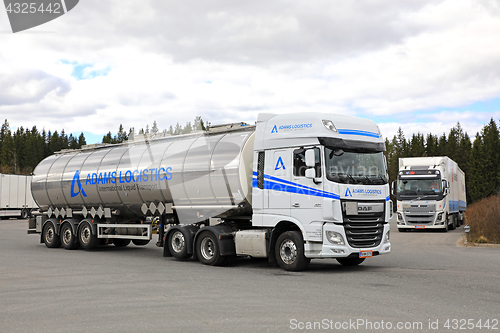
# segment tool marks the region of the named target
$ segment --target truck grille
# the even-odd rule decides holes
[[[403,211],[407,224],[433,224],[435,218],[436,204],[413,204],[411,205],[403,205]]]
[[[371,208],[359,209],[358,214],[352,215],[348,215],[345,203],[351,203],[354,201],[342,200],[341,202],[344,224],[343,222],[348,244],[355,248],[369,248],[379,246],[382,240],[385,221],[385,201],[358,201],[357,203],[359,207],[373,207]]]

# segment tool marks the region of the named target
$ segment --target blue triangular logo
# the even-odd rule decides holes
[[[275,167],[275,170],[278,170],[282,168],[284,171],[285,169],[285,167],[283,161],[281,157],[279,157]]]
[[[272,129],[271,133],[278,133],[277,125],[274,125],[273,129]]]
[[[345,197],[349,197],[348,196],[352,197],[352,194],[349,188],[347,188],[345,195]]]
[[[73,178],[71,186],[71,197],[75,197],[76,196],[81,192],[81,194],[84,196],[82,197],[87,197],[87,196],[82,187],[82,186],[79,175],[79,170],[77,170]],[[78,191],[76,193],[75,190],[75,182],[78,187]]]

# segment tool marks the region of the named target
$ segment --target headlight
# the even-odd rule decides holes
[[[340,245],[345,245],[344,239],[342,235],[340,233],[332,231],[326,231],[326,236],[329,242],[333,244]]]
[[[384,239],[384,243],[388,243],[390,240],[390,231],[388,231],[385,236]]]
[[[398,221],[403,221],[403,217],[401,213],[397,212],[398,217]]]
[[[443,212],[442,212],[438,214],[437,217],[437,221],[441,221],[442,220]]]
[[[328,120],[322,120],[324,126],[328,129],[332,131],[337,132],[337,130],[332,121]]]

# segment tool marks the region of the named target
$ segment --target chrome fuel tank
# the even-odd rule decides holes
[[[166,137],[157,139],[131,141],[120,144],[60,152],[46,158],[35,169],[32,184],[32,195],[42,211],[59,209],[70,210],[110,209],[122,216],[145,216],[144,207],[170,206],[186,219],[204,219],[206,215],[217,216],[236,214],[235,208],[239,207],[238,214],[251,212],[252,163],[254,140],[254,127],[227,132],[209,134],[205,133]]]

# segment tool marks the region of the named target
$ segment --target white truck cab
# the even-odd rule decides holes
[[[389,223],[392,212],[385,159],[383,153],[385,146],[382,136],[376,124],[369,120],[346,116],[309,113],[292,115],[279,115],[261,114],[258,119],[255,139],[253,188],[252,197],[253,215],[252,220],[253,226],[277,228],[281,224],[293,225],[300,229],[305,245],[305,257],[310,258],[349,258],[354,264],[365,258],[390,252]]]

